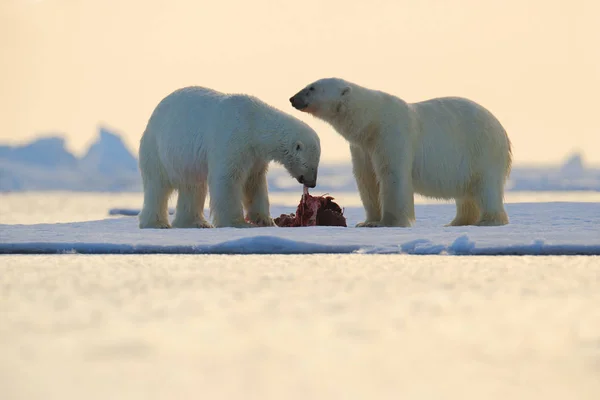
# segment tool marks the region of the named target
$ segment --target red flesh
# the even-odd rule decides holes
[[[297,209],[296,213],[284,214],[274,219],[275,224],[280,227],[322,226],[342,226],[346,227],[346,220],[343,214],[343,210],[333,200],[334,198],[330,196],[311,196],[308,192],[308,188],[304,187],[303,195]]]

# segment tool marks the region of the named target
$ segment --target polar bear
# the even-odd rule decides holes
[[[215,227],[275,226],[269,214],[269,202],[266,176],[269,162],[274,161],[283,165],[294,179],[308,187],[315,187],[320,157],[320,140],[315,131],[302,121],[270,106],[255,97],[241,94],[227,94],[206,88],[192,86],[176,90],[161,100],[154,110],[140,141],[139,162],[144,192],[144,202],[139,218],[139,228],[170,228],[167,208],[169,195],[175,190],[179,191],[173,228],[211,228],[204,216],[205,197],[210,191],[210,216]]]
[[[511,169],[511,143],[502,125],[487,109],[467,99],[455,97],[437,98],[415,103],[408,103],[388,93],[363,87],[339,78],[325,78],[310,84],[289,99],[294,108],[310,114],[328,123],[349,142],[354,172],[362,202],[366,212],[366,220],[357,227],[409,227],[414,221],[414,193],[441,199],[455,199],[457,212],[450,226],[475,225],[503,225],[509,222],[503,203],[504,186]]]

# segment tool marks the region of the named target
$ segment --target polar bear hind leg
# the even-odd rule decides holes
[[[144,194],[143,207],[138,217],[139,221],[139,228],[144,229],[163,229],[172,228],[169,222],[168,209],[168,200],[173,191],[173,187],[167,176],[166,172],[159,160],[154,141],[143,135],[140,143],[139,162],[139,167],[142,179]]]
[[[207,182],[203,182],[196,185],[183,185],[178,188],[178,197],[175,218],[173,221],[173,227],[180,228],[212,228],[211,224],[207,222],[204,216],[204,208],[207,191]]]
[[[495,174],[489,174],[488,177],[483,177],[480,182],[478,192],[475,196],[476,201],[481,212],[481,215],[477,225],[482,226],[494,226],[505,225],[509,223],[509,219],[505,211],[503,202],[505,178],[499,174],[496,177]]]
[[[456,215],[454,219],[451,223],[445,226],[456,226],[475,225],[479,221],[480,217],[480,212],[479,207],[477,203],[473,198],[469,196],[464,197],[456,199]]]
[[[144,187],[144,197],[143,208],[139,216],[139,227],[143,229],[147,228],[160,229],[164,229],[171,228],[168,217],[168,201],[169,197],[173,191],[173,189],[168,183],[160,181],[154,181],[146,180]]]

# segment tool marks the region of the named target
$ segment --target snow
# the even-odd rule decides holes
[[[12,162],[48,168],[64,167],[69,168],[74,168],[77,164],[77,159],[66,149],[64,138],[57,136],[46,136],[26,145],[13,147],[7,146],[0,146],[0,159]]]
[[[577,153],[570,157],[560,166],[540,168],[541,167],[533,168],[518,167],[513,169],[507,187],[508,190],[515,191],[600,191],[600,169],[586,167],[583,159],[581,155]]]
[[[58,136],[42,137],[28,144],[20,146],[0,146],[0,192],[17,191],[43,191],[58,190],[81,191],[104,191],[108,192],[123,191],[139,191],[142,187],[136,159],[126,147],[119,134],[115,133],[104,127],[100,126],[98,130],[98,137],[82,158],[77,158],[66,149],[64,139]]]
[[[125,146],[121,138],[116,134],[101,126],[99,132],[99,136],[96,141],[90,147],[85,155],[80,161],[80,167],[85,173],[93,176],[97,174],[105,176],[117,176],[121,174],[138,174],[138,164],[137,160],[129,151]]]
[[[499,255],[560,255],[567,254],[600,255],[600,203],[556,203],[518,203],[506,204],[511,221],[509,225],[498,227],[444,227],[454,216],[455,206],[450,204],[428,204],[416,206],[417,222],[413,228],[352,228],[365,215],[361,207],[345,208],[349,227],[262,228],[242,229],[227,228],[206,229],[139,230],[137,218],[132,216],[85,222],[24,225],[0,225],[0,253],[17,254],[87,253],[92,254],[145,254],[149,253],[190,254],[296,254],[325,253],[402,254]],[[273,206],[271,212],[273,216],[293,211],[293,207]],[[124,209],[118,211],[134,215],[138,210]]]
[[[327,399],[562,400],[595,400],[600,398],[599,362],[600,314],[599,257],[451,257],[386,255],[218,256],[155,255],[145,256],[81,255],[41,256],[3,256],[0,265],[0,393],[3,400],[29,399],[142,400],[182,399],[315,400]]]

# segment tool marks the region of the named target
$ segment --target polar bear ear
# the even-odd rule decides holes
[[[294,150],[297,152],[302,151],[304,149],[304,145],[301,141],[297,141],[296,143],[295,141]]]
[[[343,88],[341,92],[341,96],[345,96],[351,92],[351,87],[347,86]]]

